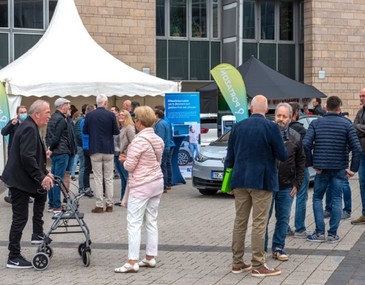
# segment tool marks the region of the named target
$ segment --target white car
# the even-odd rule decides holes
[[[192,183],[195,188],[197,188],[200,193],[204,195],[212,195],[218,192],[221,188],[223,177],[224,165],[230,132],[227,132],[209,145],[201,148],[200,154],[199,154],[194,162],[192,169]],[[317,116],[312,116],[304,116],[300,117],[299,122],[303,124],[304,128],[307,129],[311,121],[320,118]],[[314,181],[315,172],[313,168],[309,168],[310,176],[310,181]]]

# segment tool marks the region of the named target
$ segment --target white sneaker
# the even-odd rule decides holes
[[[138,272],[139,268],[139,267],[138,263],[133,264],[127,263],[122,266],[123,267],[115,268],[114,272],[117,273],[134,273]]]
[[[139,261],[139,267],[152,267],[152,268],[156,266],[156,259],[154,258],[150,259],[152,260],[147,260],[145,257],[143,260]]]

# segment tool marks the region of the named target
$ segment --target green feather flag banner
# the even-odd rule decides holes
[[[0,129],[1,129],[6,126],[6,125],[10,119],[9,108],[8,97],[6,93],[5,88],[2,82],[0,80]],[[8,144],[8,136],[6,136],[5,139]]]
[[[210,71],[220,90],[224,97],[232,113],[236,118],[237,123],[243,119],[248,118],[248,107],[246,90],[244,82],[242,77],[240,73],[236,68],[229,64],[224,63],[220,64]]]

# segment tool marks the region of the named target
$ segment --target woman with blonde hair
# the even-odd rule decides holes
[[[130,114],[127,110],[121,110],[117,118],[118,118],[118,122],[121,127],[119,137],[119,147],[118,145],[119,151],[118,158],[119,160],[119,154],[125,154],[129,145],[135,137],[135,126],[132,118]],[[115,164],[121,179],[121,193],[120,200],[114,204],[117,206],[127,206],[122,202],[124,196],[127,184],[128,174],[122,163],[118,160]]]
[[[127,213],[128,247],[128,262],[121,267],[115,269],[115,273],[123,273],[138,272],[139,267],[155,267],[158,248],[158,239],[157,218],[160,199],[164,189],[163,176],[160,165],[164,148],[164,144],[161,138],[156,135],[152,127],[155,121],[155,113],[152,108],[145,106],[135,108],[135,126],[138,132],[133,141],[128,145],[127,154],[121,154],[119,158],[128,172],[128,185],[129,189]],[[138,262],[140,253],[141,235],[141,230],[143,223],[145,223],[146,233],[146,257],[142,260]]]

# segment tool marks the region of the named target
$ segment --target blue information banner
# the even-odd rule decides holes
[[[166,114],[171,123],[178,124],[183,124],[187,122],[195,122],[200,123],[200,96],[199,92],[184,92],[182,93],[169,93],[165,94],[165,102]]]
[[[172,184],[185,183],[184,177],[191,177],[192,165],[193,160],[199,154],[200,128],[200,96],[199,92],[184,92],[180,93],[165,93],[165,103],[166,115],[172,126],[175,145],[176,145],[172,155]]]

